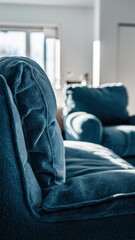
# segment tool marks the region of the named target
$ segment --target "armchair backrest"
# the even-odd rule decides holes
[[[0,59],[0,73],[4,78],[6,82],[12,93],[14,102],[18,109],[21,121],[26,146],[28,155],[28,161],[32,167],[39,184],[42,189],[47,188],[56,184],[64,183],[65,179],[65,169],[64,150],[62,136],[56,120],[56,102],[52,88],[50,82],[47,77],[45,73],[39,65],[32,60],[22,57],[6,57]]]
[[[65,90],[64,97],[65,95],[65,100],[64,115],[66,116],[74,112],[86,112],[94,115],[98,118],[99,118],[103,125],[112,125],[123,124],[127,123],[128,119],[128,113],[127,109],[128,101],[128,97],[126,89],[123,85],[122,83],[115,83],[113,84],[101,85],[100,87],[96,88],[95,88],[88,86],[74,85],[68,86]]]
[[[23,200],[24,199],[30,212],[35,215],[37,211],[41,206],[42,200],[42,194],[41,189],[35,177],[30,165],[28,161],[28,156],[22,129],[21,120],[17,109],[14,103],[11,91],[4,77],[0,74],[0,184],[0,207],[1,225],[5,224],[9,221],[12,225],[12,215],[13,213],[18,216],[24,215]]]

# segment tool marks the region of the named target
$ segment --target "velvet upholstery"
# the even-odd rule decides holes
[[[126,108],[128,103],[128,99],[127,92],[125,88],[121,83],[119,83],[115,84],[101,85],[102,86],[98,88],[94,88],[87,86],[76,85],[72,85],[66,88],[65,89],[64,96],[65,94],[65,100],[64,115],[68,115],[73,112],[80,112],[80,111],[89,113],[94,115],[101,121],[103,125],[109,125],[124,124],[128,122],[128,113]]]
[[[42,200],[42,193],[38,183],[32,170],[28,161],[28,156],[26,148],[24,136],[23,134],[21,120],[17,109],[15,104],[14,103],[11,91],[8,86],[6,81],[2,75],[0,75],[0,95],[1,99],[0,99],[1,121],[0,120],[1,128],[1,135],[0,133],[1,141],[1,153],[5,155],[5,160],[11,159],[10,160],[12,164],[13,159],[16,157],[21,169],[22,173],[22,180],[24,185],[25,183],[25,188],[27,189],[26,194],[27,198],[29,199],[31,210],[36,210],[40,207]],[[15,175],[11,171],[10,176],[12,182],[12,175]],[[6,188],[5,191],[8,191],[10,187],[10,184],[7,190]],[[2,160],[2,155],[1,158]]]
[[[126,157],[126,156],[130,157],[135,156],[135,125],[120,125],[116,126],[110,126],[104,127],[103,133],[102,144],[107,147],[110,148],[120,156],[122,157]]]
[[[131,240],[135,238],[135,231],[134,227],[135,215],[135,188],[134,184],[135,178],[135,168],[108,149],[96,144],[77,142],[65,142],[66,169],[67,173],[66,182],[47,187],[42,190],[39,184],[39,179],[29,163],[28,149],[26,148],[27,138],[32,136],[26,136],[22,128],[22,120],[18,105],[16,105],[12,92],[5,77],[0,74],[0,114],[1,118],[0,125],[1,132],[0,137],[0,232],[0,240],[31,240],[45,239],[50,240],[58,239],[65,240],[85,240],[89,239],[96,240],[122,239]],[[111,198],[106,201],[97,201],[97,199],[105,198],[110,196],[111,193]],[[96,202],[91,202],[84,201],[85,198]],[[35,62],[31,61],[32,66],[36,68]],[[20,62],[21,58],[15,58],[16,62]],[[81,205],[75,205],[77,200]],[[13,58],[9,58],[8,60],[12,62]],[[48,104],[51,100],[47,98]],[[27,58],[22,60],[27,62]],[[58,210],[58,203],[60,208]],[[45,82],[49,80],[45,79]]]
[[[65,138],[69,140],[86,141],[94,143],[101,144],[103,132],[103,129],[101,121],[95,116],[91,114],[84,112],[76,112],[72,113],[67,116],[65,126],[66,124]]]
[[[63,183],[65,180],[65,163],[64,156],[63,143],[59,127],[55,118],[56,112],[56,103],[52,89],[50,85],[50,82],[44,72],[38,64],[31,60],[22,57],[20,58],[9,57],[0,59],[0,72],[5,78],[12,92],[14,100],[18,108],[20,114],[24,135],[25,135],[27,151],[28,151],[29,161],[38,179],[40,185],[42,189],[53,185]],[[50,99],[49,104],[48,103],[47,99]]]
[[[66,171],[67,177],[66,181],[63,185],[59,186],[55,186],[50,189],[47,189],[44,193],[46,197],[45,197],[43,201],[42,208],[48,213],[47,217],[49,221],[53,220],[58,221],[62,219],[64,220],[77,219],[81,220],[82,219],[96,218],[119,215],[123,214],[132,213],[134,206],[135,188],[134,184],[135,178],[135,168],[127,162],[122,159],[113,152],[99,145],[83,142],[79,142],[65,141],[66,167]],[[130,202],[129,198],[132,199]]]
[[[65,87],[64,94],[65,99],[63,112],[64,116],[65,138],[66,140],[85,141],[100,144],[114,151],[114,152],[122,157],[127,158],[131,157],[135,159],[135,116],[129,116],[127,109],[128,103],[128,95],[126,89],[122,83],[115,83],[111,84],[104,84],[97,88],[93,88],[89,86],[73,85]],[[135,166],[135,160],[134,163]]]

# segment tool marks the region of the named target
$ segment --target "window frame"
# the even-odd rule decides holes
[[[26,56],[29,57],[30,57],[30,33],[35,32],[43,32],[45,34],[44,40],[45,42],[47,38],[53,38],[60,41],[59,34],[59,27],[55,25],[43,25],[19,24],[15,25],[5,24],[7,25],[0,24],[0,31],[14,31],[19,32],[24,31],[26,34]],[[53,83],[52,83],[54,87],[59,88],[61,88],[61,79],[60,81],[61,75],[61,62],[60,60],[59,71],[59,79],[55,76]],[[44,69],[46,69],[46,53],[45,55],[46,49],[46,44],[43,46],[45,47],[44,54]],[[60,55],[61,55],[60,51],[59,54]],[[56,62],[54,63],[56,66]],[[59,56],[60,58],[62,57],[60,56]],[[57,72],[56,69],[55,71]],[[54,60],[56,61],[56,59]]]

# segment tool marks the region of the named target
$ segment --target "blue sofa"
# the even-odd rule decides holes
[[[120,240],[122,239],[131,240],[135,239],[135,168],[110,150],[98,144],[82,142],[68,141],[63,142],[59,128],[56,119],[56,103],[53,91],[47,76],[37,63],[27,58],[19,57],[8,57],[0,59],[0,134],[0,231],[0,240],[45,240],[86,240],[90,239],[95,240]]]
[[[102,85],[98,88],[93,88],[89,86],[73,85],[65,87],[64,94],[65,101],[64,104],[64,115],[65,137],[67,140],[84,141],[100,144],[112,150],[121,157],[126,159],[135,165],[135,116],[130,116],[127,110],[128,104],[128,95],[126,89],[122,83],[114,83],[110,84],[106,84]]]

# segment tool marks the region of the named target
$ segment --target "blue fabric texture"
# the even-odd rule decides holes
[[[23,121],[31,110],[31,104],[28,112],[23,118],[19,109],[19,105],[24,104],[24,109],[27,108],[25,98],[20,98],[16,100],[18,96],[28,90],[26,98],[31,92],[31,86],[35,78],[30,79],[31,71],[39,71],[36,77],[40,76],[42,80],[42,69],[32,61],[24,58],[7,58],[1,60],[0,65],[4,64],[6,70],[10,70],[11,79],[5,76],[3,67],[3,76],[0,75],[0,139],[0,236],[0,240],[30,240],[45,239],[52,240],[56,239],[73,240],[86,240],[91,238],[96,240],[121,239],[132,240],[135,236],[134,224],[135,218],[135,168],[108,149],[99,145],[83,142],[65,142],[66,172],[67,174],[66,181],[59,184],[55,183],[41,189],[38,183],[38,175],[33,172],[29,162],[29,156],[28,139],[34,138],[34,134],[28,134],[21,128],[25,126]],[[61,151],[57,146],[57,142],[54,144],[55,135],[51,135],[50,141],[56,146],[56,150]],[[26,82],[26,76],[28,83],[17,91],[17,86],[19,87],[20,80],[23,80],[22,85]],[[52,104],[54,96],[50,95],[47,100]],[[14,83],[14,88],[10,87],[8,81]],[[52,90],[51,85],[47,85],[48,92]],[[44,124],[48,124],[46,128],[50,126],[46,118]],[[48,84],[48,80],[45,76],[44,82]],[[59,158],[60,163],[63,164],[63,158]],[[56,138],[61,137],[60,131]],[[28,102],[34,100],[28,97]],[[25,76],[24,78],[20,77],[20,73]],[[50,179],[45,170],[44,174]],[[49,114],[51,120],[55,120]],[[53,154],[49,157],[53,160]],[[6,64],[2,63],[7,59]],[[26,71],[24,65],[28,67]],[[63,150],[58,154],[63,154]],[[21,66],[18,70],[18,65]],[[56,129],[53,129],[54,134]],[[30,72],[30,65],[32,68]]]
[[[135,115],[131,115],[133,116],[129,116],[128,123],[130,125],[135,125]]]
[[[66,167],[66,180],[71,179],[69,178],[77,177],[85,175],[92,173],[99,173],[113,170],[128,169],[133,168],[133,166],[127,162],[122,159],[112,151],[100,145],[85,142],[85,143],[80,142],[66,141],[64,143],[65,147]]]
[[[65,100],[64,115],[66,116],[70,114],[71,113],[80,111],[89,113],[95,115],[101,121],[103,125],[109,125],[124,124],[128,122],[128,113],[126,108],[128,103],[128,99],[127,92],[124,86],[120,83],[113,83],[115,84],[102,85],[98,88],[94,88],[87,86],[82,86],[78,85],[72,86],[72,85],[66,88],[64,92]]]
[[[116,126],[110,126],[104,127],[103,133],[103,137],[102,144],[106,147],[110,148],[112,150],[120,156],[123,157],[128,156],[130,157],[135,156],[135,126],[129,125],[120,125]]]
[[[20,115],[28,153],[29,161],[37,179],[42,189],[47,188],[56,184],[62,184],[65,180],[65,161],[64,152],[63,141],[61,136],[59,127],[55,119],[56,117],[56,103],[53,91],[49,81],[45,73],[38,64],[31,60],[26,58],[20,57],[8,57],[0,59],[0,73],[5,77],[6,81],[12,92],[14,101],[18,109]]]
[[[111,151],[99,145],[83,142],[65,141],[65,147],[67,170],[67,179],[64,185],[54,187],[45,191],[45,198],[42,206],[46,213],[48,212],[47,218],[51,220],[52,215],[56,221],[62,218],[63,220],[76,219],[80,219],[80,217],[84,219],[91,218],[96,218],[112,216],[123,214],[131,213],[135,212],[133,201],[131,204],[130,199],[135,199],[135,187],[134,183],[135,179],[135,168],[123,160]],[[50,216],[49,213],[53,213]]]
[[[7,162],[9,158],[11,163],[12,163],[13,159],[16,158],[18,163],[20,166],[22,173],[22,180],[23,184],[25,187],[25,195],[28,200],[29,204],[29,208],[35,213],[37,212],[40,207],[42,202],[42,193],[40,187],[28,161],[28,157],[22,128],[21,120],[17,109],[15,104],[14,103],[11,91],[8,86],[6,81],[2,75],[0,75],[0,120],[1,118],[0,125],[0,129],[1,135],[0,133],[1,151],[1,157],[0,159],[3,160],[3,158],[2,153]],[[13,193],[14,193],[14,197],[16,197],[16,191],[15,193],[13,188],[12,190],[11,184],[13,180],[12,181],[12,177],[15,174],[11,172],[9,177],[11,178],[10,180],[9,187],[4,191],[8,191],[8,188],[11,188]],[[16,184],[16,182],[13,183]]]
[[[102,123],[100,121],[97,117],[91,114],[89,114],[85,112],[75,112],[68,115],[64,123],[65,129],[66,129],[65,134],[65,138],[69,140],[84,141],[100,144],[101,144],[103,131]]]
[[[65,88],[64,96],[65,96],[64,116],[65,138],[67,140],[74,140],[85,141],[100,144],[111,149],[117,154],[122,157],[127,158],[132,157],[132,163],[133,161],[133,156],[135,159],[135,146],[135,116],[129,116],[127,109],[128,97],[126,89],[122,83],[108,84],[102,85],[98,88],[93,88],[88,86],[84,86],[72,85]]]

